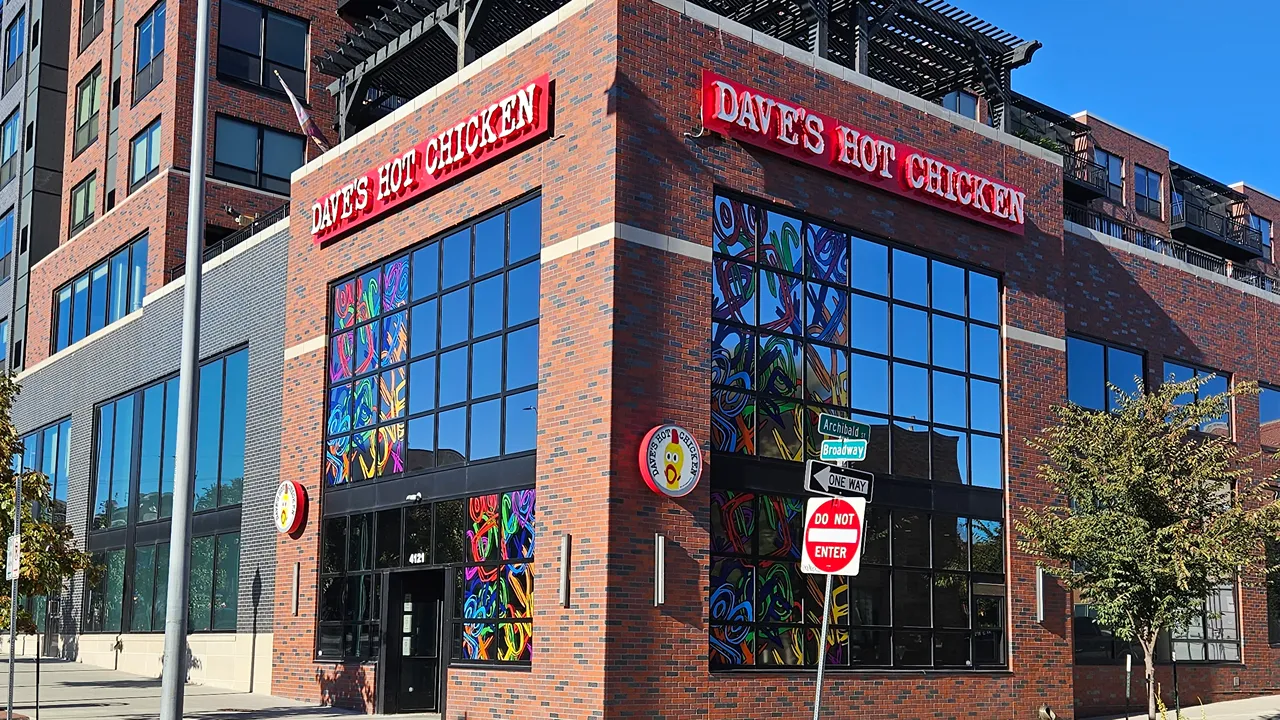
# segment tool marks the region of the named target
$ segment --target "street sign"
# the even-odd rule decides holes
[[[823,413],[819,417],[818,430],[820,434],[827,436],[854,439],[869,440],[871,429],[869,425],[831,414]]]
[[[862,461],[866,458],[867,440],[844,438],[827,438],[822,441],[820,457],[821,461],[829,462]]]
[[[857,575],[859,570],[863,522],[866,504],[865,498],[811,498],[807,503],[801,566],[803,572],[811,574],[842,575]]]
[[[6,580],[12,581],[18,579],[20,564],[20,538],[17,534],[9,536],[8,540],[6,556]]]
[[[870,472],[841,467],[818,461],[810,460],[806,462],[806,489],[811,492],[828,496],[871,499],[872,495],[874,475]]]

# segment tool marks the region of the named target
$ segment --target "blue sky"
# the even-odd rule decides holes
[[[1280,198],[1280,53],[1276,51],[1280,19],[1280,3],[1273,0],[1072,0],[1062,3],[1015,0],[951,0],[952,4],[1025,39],[1043,42],[1029,66],[1013,71],[1013,88],[1069,114],[1086,110],[1169,148],[1173,160],[1226,183],[1244,181]]]

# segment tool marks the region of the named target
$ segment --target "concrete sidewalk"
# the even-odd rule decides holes
[[[1280,720],[1280,695],[1269,696],[1207,704],[1202,707],[1193,700],[1182,708],[1182,720]],[[1125,715],[1112,715],[1099,718],[1090,718],[1085,720],[1124,720]],[[1141,714],[1128,716],[1134,720],[1148,720],[1144,710]],[[1174,720],[1174,711],[1170,707],[1167,714],[1168,720]],[[1146,698],[1134,699],[1145,704]]]
[[[39,720],[152,720],[159,717],[161,681],[78,663],[46,659],[40,663]],[[186,685],[184,717],[202,720],[229,720],[302,718],[308,720],[351,720],[360,716],[344,711],[306,705],[283,699],[196,685]],[[34,659],[19,659],[15,666],[15,711],[35,719],[36,671]],[[0,660],[0,718],[3,718],[9,668],[7,658]]]

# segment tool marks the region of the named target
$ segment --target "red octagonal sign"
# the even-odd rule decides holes
[[[865,498],[812,498],[807,502],[801,571],[812,574],[845,575],[858,575],[866,502]]]

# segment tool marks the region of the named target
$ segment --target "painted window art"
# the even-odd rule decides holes
[[[535,446],[540,270],[540,199],[534,196],[498,210],[335,283],[330,290],[324,483],[328,487],[411,474],[534,451]]]
[[[996,277],[739,199],[722,196],[715,198],[712,330],[712,445],[713,451],[797,462],[818,457],[821,441],[816,422],[822,412],[849,417],[873,426],[864,470],[990,488],[1003,487],[999,287]]]
[[[474,497],[467,499],[466,541],[466,565],[456,575],[460,584],[457,623],[461,640],[455,647],[455,660],[471,662],[530,662],[532,655],[533,570],[535,491],[531,489]]]

